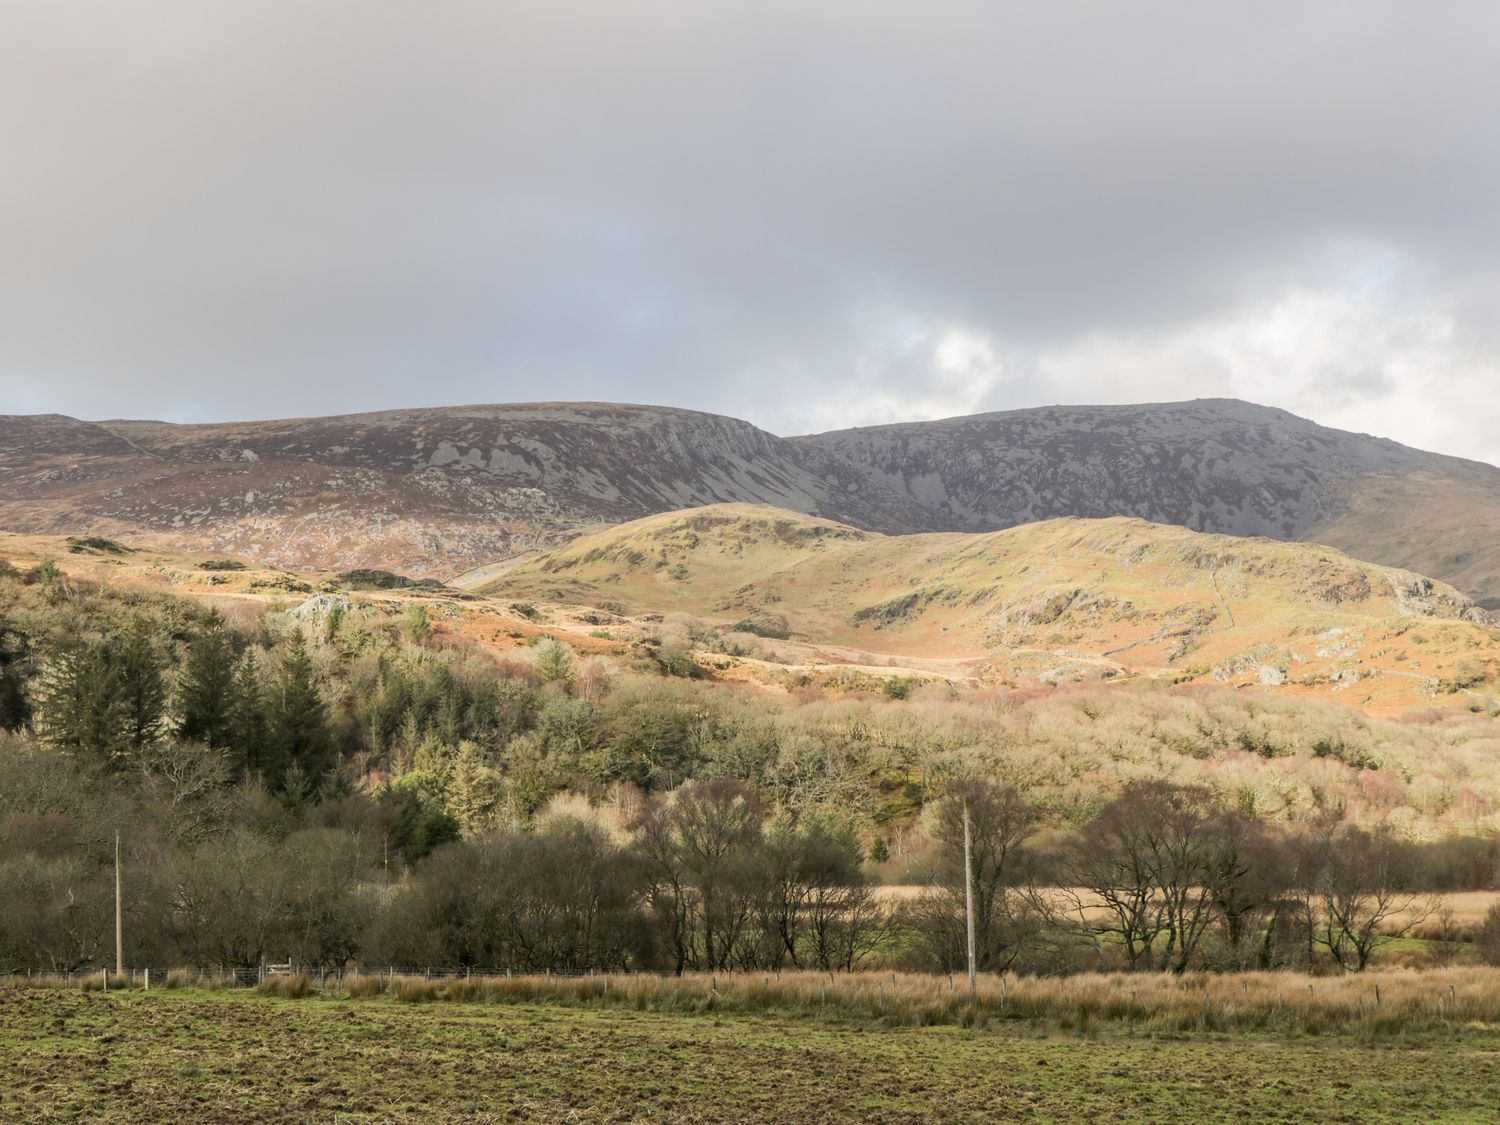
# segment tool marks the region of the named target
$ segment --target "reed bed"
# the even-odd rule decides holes
[[[1317,978],[1278,972],[1231,974],[1084,974],[1058,978],[986,975],[971,994],[966,979],[913,974],[868,973],[696,974],[674,977],[603,975],[582,978],[527,976],[434,980],[411,976],[345,978],[345,989],[350,996],[389,996],[406,1003],[526,1003],[621,1007],[657,1012],[746,1014],[872,1023],[887,1026],[980,1026],[998,1021],[1030,1021],[1064,1030],[1091,1031],[1113,1025],[1180,1033],[1267,1031],[1304,1033],[1362,1032],[1387,1035],[1434,1027],[1500,1027],[1500,969],[1392,970]]]
[[[690,974],[679,977],[627,974],[568,977],[533,975],[432,978],[417,975],[348,973],[325,981],[303,974],[266,979],[255,991],[282,998],[392,999],[404,1003],[545,1004],[691,1014],[723,1013],[894,1026],[980,1026],[1011,1022],[1075,1032],[1128,1028],[1157,1033],[1266,1033],[1395,1035],[1439,1029],[1500,1030],[1500,968],[1465,967],[1379,970],[1358,974],[1314,977],[1286,972],[1155,974],[1099,973],[1060,977],[982,976],[971,994],[965,978],[899,973],[832,974],[815,972]],[[0,988],[99,988],[99,981],[40,976],[0,980]],[[216,979],[179,970],[165,987],[222,987]]]

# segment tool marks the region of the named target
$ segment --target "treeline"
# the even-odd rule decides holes
[[[77,971],[113,962],[113,833],[122,833],[127,958],[132,965],[249,966],[288,959],[305,966],[436,965],[563,973],[631,969],[664,971],[888,967],[955,972],[965,965],[964,835],[968,821],[977,954],[980,971],[1068,972],[1106,968],[1153,970],[1366,967],[1382,945],[1438,917],[1420,893],[1423,852],[1329,816],[1292,833],[1218,805],[1202,790],[1156,782],[1129,787],[1077,832],[1058,836],[1041,808],[1013,788],[988,780],[955,780],[929,810],[930,850],[920,886],[897,893],[881,885],[856,833],[833,820],[772,814],[749,787],[728,779],[692,782],[624,808],[565,803],[524,828],[500,828],[446,843],[409,866],[390,850],[400,831],[399,810],[358,792],[293,809],[249,783],[229,788],[206,783],[195,755],[131,782],[56,750],[12,741],[0,754],[0,970]],[[1438,928],[1428,956],[1455,959],[1477,938],[1483,956],[1500,957],[1499,915],[1485,936]]]

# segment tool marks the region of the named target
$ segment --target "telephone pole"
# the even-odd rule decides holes
[[[117,975],[123,976],[124,970],[121,880],[120,835],[117,830],[115,844],[115,935],[116,969]]]
[[[965,901],[966,909],[967,963],[971,995],[977,993],[975,916],[974,914],[971,830],[968,803],[965,796],[963,805]]]

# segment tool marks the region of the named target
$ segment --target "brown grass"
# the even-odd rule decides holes
[[[1382,933],[1392,934],[1409,932],[1409,936],[1424,940],[1472,942],[1482,928],[1488,911],[1500,904],[1500,891],[1467,891],[1415,895],[1410,907],[1393,912],[1379,927]],[[1053,888],[1048,899],[1054,907],[1071,916],[1077,903],[1082,902],[1082,920],[1094,921],[1107,916],[1105,910],[1086,890],[1074,889],[1069,892]],[[889,884],[875,887],[876,898],[893,905],[915,900],[931,888],[924,884]]]
[[[365,998],[378,995],[381,990],[381,983],[378,976],[358,974],[347,976],[344,981],[344,986],[349,996],[357,998]]]
[[[256,987],[260,993],[290,999],[319,995],[364,999],[386,996],[404,1003],[539,1003],[687,1014],[732,1013],[901,1026],[981,1026],[994,1021],[1032,1021],[1065,1030],[1086,1032],[1114,1025],[1166,1033],[1251,1031],[1391,1035],[1427,1029],[1500,1025],[1500,968],[1465,967],[1387,970],[1317,978],[1287,972],[1156,974],[1097,973],[1054,978],[985,975],[971,994],[963,977],[881,973],[690,974],[679,977],[604,974],[579,978],[532,976],[431,979],[409,976],[348,975],[321,994],[307,975],[270,978]],[[0,988],[79,988],[60,976],[0,981]]]
[[[345,984],[347,995],[363,997],[385,994],[405,1003],[550,1003],[571,1006],[625,1007],[643,1011],[698,1013],[742,1013],[910,1026],[939,1025],[977,1026],[996,1020],[1032,1020],[1071,1031],[1120,1023],[1158,1032],[1289,1031],[1312,1034],[1336,1031],[1387,1035],[1436,1026],[1500,1023],[1500,969],[1466,967],[1422,970],[1388,970],[1332,977],[1311,977],[1288,973],[1204,974],[1085,974],[1064,978],[985,976],[971,995],[964,979],[912,974],[867,973],[695,974],[678,977],[604,975],[582,978],[531,976],[430,980],[418,977],[351,977]]]
[[[257,991],[269,995],[290,999],[299,999],[307,996],[312,992],[311,980],[305,972],[294,975],[265,977],[257,986]]]

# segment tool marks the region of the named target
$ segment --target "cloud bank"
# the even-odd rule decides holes
[[[1014,4],[539,2],[414,4],[379,0],[20,3],[6,4],[0,48],[0,246],[0,411],[209,420],[463,402],[585,398],[666,403],[737,414],[782,433],[1030,405],[1235,395],[1430,448],[1500,462],[1499,207],[1500,8],[1488,3]]]

